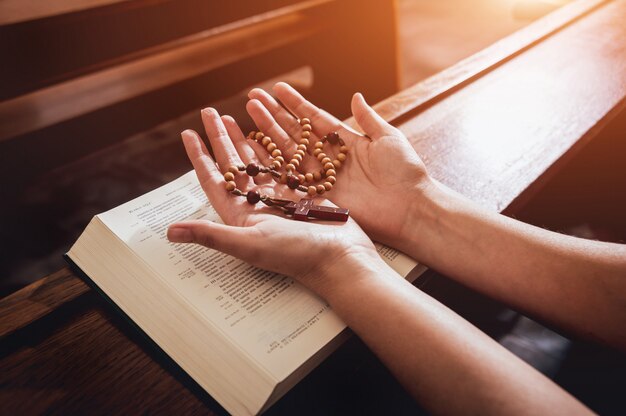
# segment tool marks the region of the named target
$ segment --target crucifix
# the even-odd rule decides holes
[[[315,205],[313,200],[305,198],[296,203],[294,202],[290,202],[284,206],[286,213],[293,215],[293,219],[303,221],[313,218],[324,220],[346,222],[349,216],[349,210],[344,208],[320,206],[321,205]]]

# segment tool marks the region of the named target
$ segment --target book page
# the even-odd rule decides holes
[[[379,254],[383,260],[399,274],[406,279],[409,274],[418,264],[414,259],[395,249],[377,242],[375,242],[375,246]]]
[[[147,263],[163,279],[227,337],[231,339],[280,381],[343,330],[345,326],[324,301],[290,278],[256,268],[226,254],[194,244],[172,244],[166,238],[166,231],[169,224],[182,219],[198,219],[221,221],[208,202],[193,171],[169,184],[98,216],[106,226],[110,229]]]

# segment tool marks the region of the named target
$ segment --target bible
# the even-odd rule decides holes
[[[259,414],[269,407],[342,343],[347,335],[346,326],[324,301],[290,278],[256,268],[229,255],[194,244],[174,244],[166,239],[168,224],[185,219],[221,220],[208,201],[193,170],[170,183],[93,218],[66,256],[70,263],[113,303],[223,407],[232,414]],[[426,269],[402,253],[381,245],[377,245],[380,255],[403,277],[413,280]]]

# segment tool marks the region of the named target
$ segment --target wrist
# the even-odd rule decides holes
[[[313,271],[299,280],[320,296],[332,304],[339,293],[343,293],[358,284],[377,279],[381,271],[388,267],[378,254],[373,244],[371,247],[363,248],[351,249],[341,254],[323,266]]]
[[[431,177],[409,190],[410,194],[407,199],[410,201],[403,226],[398,237],[399,243],[395,247],[423,263],[428,264],[431,257],[428,253],[432,251],[434,242],[442,239],[440,232],[440,223],[444,221],[452,206],[457,198],[448,190]]]

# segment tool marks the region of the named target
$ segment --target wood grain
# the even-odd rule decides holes
[[[0,339],[5,337],[37,320],[53,311],[64,304],[73,300],[89,291],[89,287],[67,267],[57,272],[45,277],[26,287],[0,300]]]
[[[40,19],[57,15],[77,12],[92,8],[104,6],[113,4],[129,0],[60,0],[52,1],[24,0],[3,0],[0,4],[0,25],[14,24],[32,20]]]
[[[562,29],[607,3],[607,0],[578,0],[568,5],[564,6],[487,48],[432,76],[378,103],[375,108],[386,120],[392,123],[398,123],[442,99],[508,61]]]
[[[176,83],[227,65],[304,39],[327,28],[330,22],[320,19],[308,20],[305,11],[330,2],[330,0],[311,0],[216,28],[158,47],[158,53],[140,53],[143,57],[18,97],[0,102],[0,141],[31,132],[68,120]]]
[[[220,407],[205,395],[202,399],[192,391],[186,388],[176,374],[168,371],[141,347],[136,335],[127,331],[128,327],[116,316],[112,316],[96,293],[92,292],[78,303],[72,304],[73,308],[52,327],[40,325],[24,336],[19,344],[11,339],[3,341],[3,353],[0,359],[0,383],[3,387],[0,391],[0,400],[3,414],[41,414],[45,413],[82,414],[88,409],[90,414],[141,414],[149,410],[154,413],[171,414],[188,414],[193,411],[208,413],[207,405],[216,410]]]
[[[603,124],[622,111],[626,94],[626,28],[622,21],[626,13],[626,1],[618,0],[607,4],[599,10],[565,28],[557,34],[502,65],[453,94],[398,125],[407,135],[435,178],[468,197],[493,210],[503,211],[524,194],[535,192],[534,186],[551,168],[555,169],[570,158],[597,134]]]
[[[596,136],[611,118],[623,113],[626,101],[626,28],[623,24],[626,8],[625,0],[598,3],[594,10],[528,47],[520,46],[523,51],[482,72],[447,95],[420,107],[426,96],[439,96],[438,85],[425,85],[407,92],[385,101],[377,108],[394,120],[407,135],[435,177],[465,195],[491,209],[513,213],[522,205],[515,203],[541,186],[543,178],[570,158]],[[67,304],[67,314],[61,318],[44,317],[5,337],[0,365],[1,400],[12,413],[82,413],[94,410],[98,413],[189,413],[210,414],[223,411],[202,393],[188,389],[188,384],[141,344],[116,315],[111,314],[92,291]],[[302,397],[314,397],[318,403],[323,382],[306,390],[297,405],[303,405]],[[13,301],[15,305],[30,305],[29,295],[34,289],[27,289]],[[69,275],[55,290],[75,284]],[[1,316],[19,317],[19,309]],[[327,391],[325,399],[342,399]],[[302,410],[313,414],[315,405]]]

